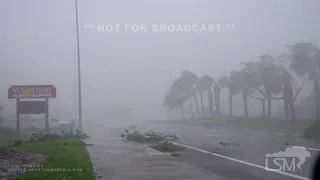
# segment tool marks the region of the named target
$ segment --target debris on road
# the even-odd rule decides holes
[[[224,146],[234,145],[239,146],[239,144],[235,143],[221,142],[218,143]]]
[[[287,143],[284,143],[285,146],[295,146],[291,143],[285,142]]]
[[[143,143],[155,143],[163,141],[170,141],[177,140],[178,138],[173,132],[173,135],[165,135],[161,133],[157,133],[153,131],[143,133],[139,131],[130,132],[128,129],[126,129],[124,134],[120,134],[121,138],[124,138],[129,141],[133,141]]]
[[[179,157],[181,155],[177,153],[172,153],[171,156],[174,157]]]
[[[224,146],[226,146],[231,145],[229,143],[225,142],[220,142],[218,143]]]
[[[181,146],[175,145],[171,143],[166,141],[166,142],[158,144],[151,146],[150,147],[161,152],[171,152],[182,151],[185,149]]]

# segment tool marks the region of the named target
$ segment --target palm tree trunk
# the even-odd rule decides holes
[[[248,116],[248,107],[247,100],[247,96],[245,96],[244,99],[244,112],[246,119]]]
[[[294,105],[294,99],[292,83],[290,74],[286,71],[283,68],[283,75],[284,79],[283,86],[283,91],[285,115],[285,119],[288,120],[295,121],[296,119],[296,117]]]
[[[232,116],[232,111],[233,113],[232,106],[233,108],[232,103],[232,95],[233,94],[229,93],[229,116]]]
[[[265,105],[265,97],[264,97],[261,102],[262,102],[262,114],[264,118],[266,116]]]
[[[209,107],[210,115],[213,116],[213,94],[211,88],[209,88],[208,91]]]
[[[219,86],[215,84],[214,87],[214,92],[215,102],[216,110],[217,114],[220,113],[220,90]]]
[[[271,94],[268,94],[267,98],[268,108],[268,118],[271,118]]]
[[[190,105],[191,117],[192,121],[194,118],[193,110],[192,103],[192,98],[190,96],[189,101]]]
[[[292,101],[289,105],[290,109],[291,120],[294,121],[296,120],[296,114],[294,104]]]
[[[185,120],[185,117],[183,104],[181,104],[180,108],[181,106],[181,113],[184,120]]]
[[[248,106],[247,102],[248,98],[248,89],[246,88],[244,88],[242,92],[243,92],[244,107],[244,112],[246,119],[248,116]]]
[[[198,116],[200,116],[200,112],[198,103],[197,98],[197,93],[194,93],[193,95],[195,102]]]
[[[202,93],[198,93],[200,94],[201,108],[201,113],[203,116],[204,110],[204,106]]]
[[[285,97],[284,100],[284,104],[285,116],[285,120],[290,120],[289,116],[290,116],[289,108],[289,104],[286,99]]]

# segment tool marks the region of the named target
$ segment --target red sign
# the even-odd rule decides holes
[[[9,99],[26,98],[56,98],[56,88],[52,85],[14,85],[8,88],[8,97]]]

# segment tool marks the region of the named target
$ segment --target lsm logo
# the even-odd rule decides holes
[[[282,151],[274,153],[269,154],[269,153],[266,154],[265,159],[265,169],[268,171],[296,171],[296,169],[302,170],[302,166],[306,161],[306,159],[311,157],[310,153],[306,148],[302,147],[297,147],[293,146],[295,147],[290,147],[286,148],[284,152]]]

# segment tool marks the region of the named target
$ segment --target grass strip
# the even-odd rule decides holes
[[[47,179],[54,180],[67,180],[71,179],[80,180],[95,180],[91,161],[88,153],[86,148],[83,144],[80,139],[69,139],[67,140],[55,140],[49,141],[28,143],[24,143],[20,146],[12,148],[12,149],[23,152],[31,152],[43,154],[47,157],[44,163],[39,167],[31,168],[31,171],[27,172],[21,177],[16,178],[16,180],[43,180]]]

